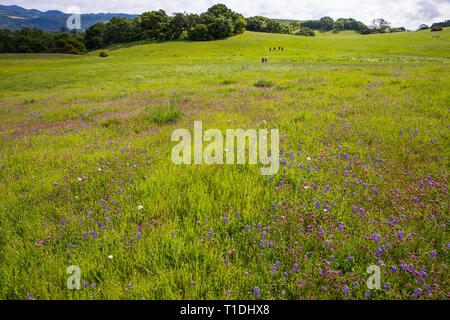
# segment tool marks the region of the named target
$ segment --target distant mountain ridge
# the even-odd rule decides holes
[[[55,10],[51,10],[44,12],[34,9],[26,9],[16,5],[6,6],[0,4],[0,29],[5,29],[5,28],[13,30],[20,29],[24,27],[41,29],[45,31],[57,31],[61,30],[61,27],[66,26],[67,18],[72,14],[68,14]],[[83,30],[96,23],[109,21],[113,17],[133,18],[138,15],[119,13],[102,13],[94,14],[81,14],[81,29]]]

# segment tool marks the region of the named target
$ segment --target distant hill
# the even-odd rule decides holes
[[[52,10],[44,12],[34,9],[29,10],[15,5],[8,6],[0,5],[0,29],[7,28],[13,30],[20,29],[24,27],[41,29],[45,31],[59,31],[62,26],[66,26],[66,20],[72,14],[67,14],[56,10]],[[109,21],[113,17],[118,16],[131,19],[137,16],[137,15],[118,13],[100,13],[96,14],[81,14],[81,27],[83,30],[96,23]]]

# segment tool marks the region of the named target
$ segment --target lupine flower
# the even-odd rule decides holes
[[[345,285],[342,290],[344,294],[348,295],[349,293],[349,288]]]

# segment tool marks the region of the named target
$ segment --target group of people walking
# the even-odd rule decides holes
[[[279,46],[278,49],[278,51],[283,51],[284,49],[284,48]],[[277,47],[273,47],[273,51],[277,51]],[[272,51],[272,47],[269,47],[269,51]]]
[[[268,61],[267,55],[266,57],[262,57],[261,61],[263,62],[261,63],[267,63]],[[277,51],[277,47],[269,47],[269,51]],[[284,51],[284,48],[279,46],[278,49],[278,51]]]

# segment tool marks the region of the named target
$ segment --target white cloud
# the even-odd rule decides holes
[[[369,24],[372,19],[382,17],[391,22],[393,26],[404,26],[410,29],[415,29],[422,23],[431,24],[438,21],[442,21],[450,18],[450,0],[398,0],[394,1],[380,0],[343,0],[339,1],[333,0],[324,1],[312,0],[224,0],[220,1],[210,0],[109,0],[41,0],[37,2],[33,0],[0,0],[5,5],[15,4],[27,8],[33,8],[44,11],[49,10],[56,10],[65,11],[71,6],[75,5],[80,7],[83,13],[113,12],[130,13],[140,13],[151,10],[164,9],[168,14],[185,11],[195,13],[203,12],[212,5],[219,2],[224,3],[230,8],[247,16],[261,15],[274,18],[285,18],[302,20],[309,19],[317,19],[323,16],[328,15],[335,19],[352,17],[365,23]]]

